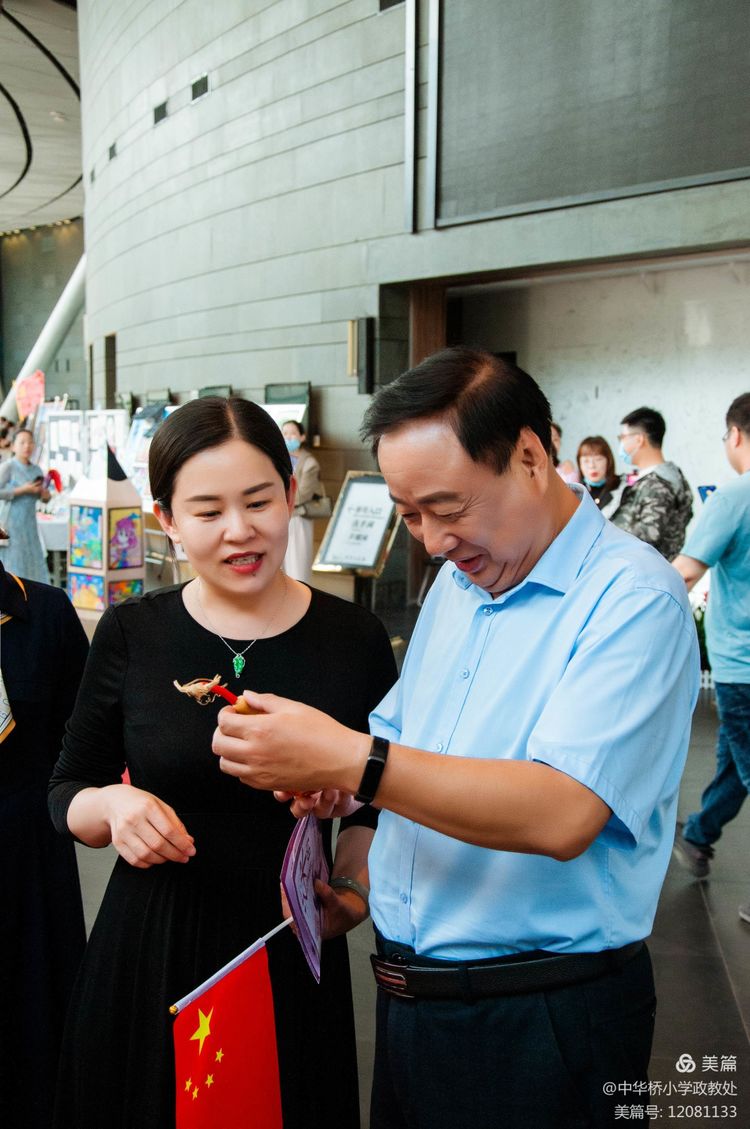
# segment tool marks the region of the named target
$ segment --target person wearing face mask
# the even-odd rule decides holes
[[[621,477],[615,473],[615,463],[612,451],[606,440],[601,436],[588,436],[580,443],[577,453],[577,463],[582,481],[602,514],[608,518],[618,508],[624,484]]]
[[[614,524],[656,548],[667,560],[672,561],[681,550],[685,537],[685,532],[693,511],[691,488],[679,467],[663,458],[662,447],[666,426],[663,416],[654,409],[642,407],[626,415],[621,422],[619,457],[627,467],[636,467],[638,478],[623,490],[621,503],[611,517]]]
[[[306,515],[306,506],[315,496],[322,494],[319,463],[305,445],[306,433],[301,423],[293,420],[288,420],[281,426],[287,448],[290,454],[297,486],[296,502],[289,527],[289,543],[283,566],[284,570],[289,577],[310,584],[313,555],[313,519]]]

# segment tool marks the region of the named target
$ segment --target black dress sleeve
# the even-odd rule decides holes
[[[49,785],[48,802],[53,823],[60,834],[70,835],[67,823],[67,810],[74,796],[83,789],[91,786],[100,787],[120,782],[125,766],[121,701],[123,682],[128,662],[126,642],[115,608],[110,608],[104,614],[97,628],[91,647],[74,709],[66,728],[61,751]]]

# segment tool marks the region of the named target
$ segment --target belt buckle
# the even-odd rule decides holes
[[[398,970],[398,965],[375,955],[371,955],[371,961],[376,982],[381,988],[397,998],[410,999],[416,999],[415,995],[408,991],[408,983],[405,973]]]

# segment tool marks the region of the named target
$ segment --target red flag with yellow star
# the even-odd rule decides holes
[[[184,1129],[282,1129],[282,1118],[273,1004],[265,944],[180,1011],[174,1020],[174,1036],[176,1079],[176,1128]]]

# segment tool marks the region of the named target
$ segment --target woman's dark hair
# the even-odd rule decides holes
[[[268,413],[254,402],[237,397],[206,397],[190,401],[169,415],[156,432],[149,448],[149,479],[153,498],[165,512],[170,513],[175,481],[180,468],[192,457],[200,452],[237,438],[255,447],[269,458],[280,477],[287,493],[292,473],[291,460],[280,429]]]
[[[18,427],[13,436],[14,441],[20,434],[29,434],[33,439],[33,432],[30,428],[26,427]]]
[[[536,434],[547,452],[551,450],[551,410],[546,397],[531,376],[516,366],[489,353],[460,347],[441,350],[379,390],[365,415],[361,432],[363,440],[370,441],[374,455],[383,435],[412,420],[444,416],[472,461],[488,464],[500,475],[506,470],[522,429],[527,426]]]
[[[619,485],[620,477],[615,471],[615,459],[610,446],[604,437],[598,435],[585,437],[579,444],[576,456],[576,461],[582,480],[584,476],[579,462],[584,453],[604,456],[607,462],[605,478],[605,484],[607,488],[612,489]]]
[[[296,427],[301,437],[306,437],[306,431],[303,425],[300,421],[293,419],[288,419],[283,421],[282,428],[287,425],[291,425]]]

